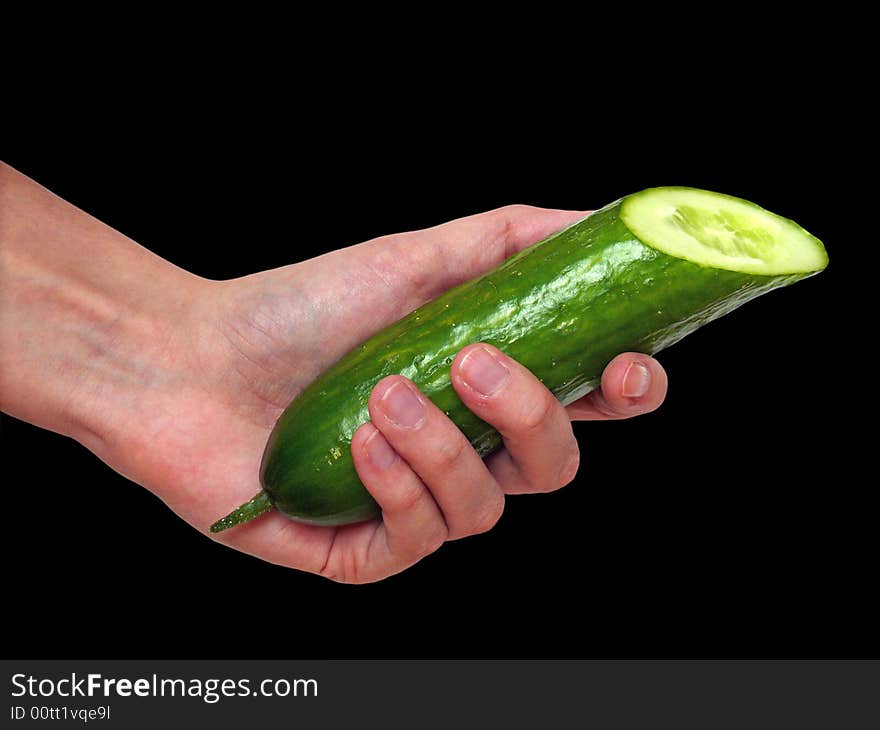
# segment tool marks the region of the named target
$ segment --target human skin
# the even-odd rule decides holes
[[[585,212],[510,206],[423,230],[383,237],[299,263],[227,281],[208,280],[179,269],[0,162],[0,408],[8,414],[75,439],[124,476],[150,490],[193,527],[207,534],[209,524],[255,494],[263,447],[279,414],[315,377],[360,342],[451,287],[494,268],[508,256],[584,216]],[[465,404],[504,435],[504,449],[482,461],[457,428],[406,378],[394,375],[377,383],[369,400],[370,420],[353,435],[352,452],[360,478],[383,510],[381,519],[340,527],[308,526],[274,512],[211,538],[265,560],[350,583],[374,582],[409,567],[448,541],[490,530],[501,516],[506,494],[554,491],[572,480],[578,468],[578,447],[570,421],[628,418],[658,408],[666,393],[667,377],[656,359],[637,353],[623,353],[605,368],[601,387],[565,409],[528,370],[489,345],[475,343],[462,349],[451,366],[452,384]]]

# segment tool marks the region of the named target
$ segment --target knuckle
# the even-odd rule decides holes
[[[415,535],[400,536],[394,540],[393,552],[401,559],[409,563],[415,562],[439,549],[446,541],[448,537],[448,531],[444,523],[440,520],[440,524],[435,525],[430,528],[421,530]]]
[[[578,445],[575,441],[570,447],[559,473],[557,482],[559,487],[564,487],[573,481],[578,471],[580,463],[580,453]]]
[[[496,240],[503,248],[503,254],[505,258],[514,252],[514,244],[524,222],[535,208],[524,204],[510,204],[495,210],[494,214],[497,218],[498,235]]]
[[[413,480],[406,479],[396,486],[394,499],[393,499],[395,511],[405,512],[414,510],[419,504],[424,496],[424,491],[422,486]]]
[[[427,555],[432,553],[439,549],[446,541],[448,537],[448,530],[445,524],[441,523],[431,530],[427,531],[422,541],[420,555]]]
[[[519,425],[519,430],[525,433],[529,433],[539,429],[547,422],[558,403],[548,391],[542,393],[540,398],[528,402],[523,411]]]
[[[537,478],[533,475],[526,475],[524,474],[522,478],[522,484],[521,488],[524,493],[535,494],[549,493],[559,488],[557,484],[544,479]]]
[[[462,456],[470,445],[460,433],[450,438],[445,438],[439,439],[437,444],[434,448],[432,458],[434,465],[439,469],[448,469],[453,467]]]
[[[487,532],[494,528],[500,519],[504,510],[505,500],[503,494],[499,492],[496,498],[478,514],[474,522],[471,534],[478,534]]]
[[[514,220],[523,217],[536,209],[532,206],[524,204],[513,203],[505,205],[497,209],[497,214],[504,219],[508,221]]]

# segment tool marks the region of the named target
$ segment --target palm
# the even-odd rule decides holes
[[[152,405],[152,424],[144,435],[143,452],[155,460],[148,467],[148,484],[182,517],[201,530],[259,490],[259,467],[262,451],[272,426],[284,407],[318,374],[371,333],[396,320],[413,304],[404,293],[394,296],[380,279],[372,262],[363,266],[358,246],[342,255],[335,254],[222,284],[210,309],[215,312],[207,339],[187,367],[202,382]],[[380,524],[375,522],[341,528],[321,528],[296,523],[278,514],[271,514],[250,525],[219,536],[220,541],[273,562],[316,572],[323,568],[331,545],[370,539]]]

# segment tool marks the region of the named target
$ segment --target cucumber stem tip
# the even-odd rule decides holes
[[[213,524],[209,528],[211,533],[218,533],[230,528],[249,521],[259,516],[272,509],[273,505],[271,499],[267,493],[261,490],[260,492],[247,502],[241,505],[230,513]]]

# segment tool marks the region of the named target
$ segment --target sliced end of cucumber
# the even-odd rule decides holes
[[[621,214],[624,223],[645,244],[662,252],[703,266],[753,274],[770,276],[817,272],[825,268],[828,258],[822,243],[795,222],[770,212],[752,203],[732,196],[686,187],[658,187],[631,195],[624,199]]]

